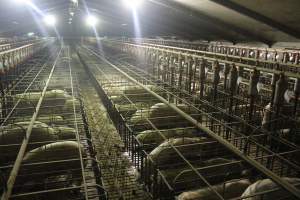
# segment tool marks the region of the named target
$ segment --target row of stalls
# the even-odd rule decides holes
[[[41,38],[37,37],[35,38],[17,39],[13,40],[5,39],[1,40],[0,38],[0,52],[6,51],[12,49],[19,47],[21,47],[27,45],[33,45],[35,43],[45,41],[50,39],[48,38]]]
[[[248,58],[249,60],[262,61],[268,61],[298,65],[300,61],[300,56],[298,47],[280,47],[269,48],[264,45],[254,44],[238,44],[234,45],[228,42],[217,42],[199,41],[193,42],[173,40],[146,39],[129,39],[124,41],[125,42],[133,43],[137,43],[157,45],[167,46],[181,48],[191,50],[201,51],[205,51],[213,54],[223,54],[229,56],[241,57],[245,59]]]
[[[101,181],[101,172],[96,159],[94,149],[90,139],[89,128],[85,119],[84,106],[81,100],[76,74],[72,68],[71,63],[70,48],[56,41],[50,43],[38,46],[25,46],[11,50],[10,58],[14,60],[7,63],[9,67],[14,67],[14,70],[9,70],[1,75],[2,91],[1,95],[0,138],[0,168],[1,176],[0,193],[2,199],[107,199]],[[18,60],[22,55],[22,62],[13,62]]]
[[[252,66],[242,62],[229,62],[220,58],[202,56],[195,54],[191,54],[186,50],[178,50],[150,44],[133,44],[126,42],[107,40],[100,41],[105,55],[98,48],[99,41],[88,40],[78,53],[92,60],[98,65],[85,64],[98,89],[103,101],[123,140],[138,174],[138,178],[154,199],[235,199],[297,199],[299,183],[299,162],[297,156],[299,152],[299,142],[297,138],[299,131],[299,78],[297,73],[282,74],[275,70],[273,74],[269,73],[270,66]]]

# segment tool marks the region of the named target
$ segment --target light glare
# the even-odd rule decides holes
[[[92,26],[92,27],[96,25],[98,23],[98,19],[94,16],[89,15],[88,17],[87,15],[86,21],[87,25]]]
[[[123,2],[125,5],[126,6],[129,8],[133,9],[137,8],[142,4],[143,0],[123,0]]]
[[[44,17],[44,21],[46,25],[50,26],[54,26],[56,24],[56,20],[54,16],[52,15],[47,15]]]
[[[29,3],[31,1],[29,0],[14,0],[15,2],[20,4]]]
[[[78,4],[78,0],[71,0],[72,3],[77,4]]]
[[[34,32],[30,32],[28,33],[27,34],[28,37],[34,36],[35,33]]]

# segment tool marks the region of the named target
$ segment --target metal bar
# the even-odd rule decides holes
[[[39,194],[50,193],[55,192],[66,191],[71,190],[80,189],[84,186],[70,186],[72,187],[68,187],[56,189],[49,189],[45,191],[46,190],[42,191],[26,193],[21,194],[11,195],[11,198],[15,198],[22,197],[31,196]],[[98,184],[88,185],[89,188],[94,187],[98,187],[103,189],[104,188],[100,185]]]
[[[87,192],[87,185],[85,176],[84,171],[84,169],[83,156],[80,148],[78,148],[79,158],[80,156],[81,172],[82,174],[84,187],[85,195],[86,200],[90,199],[89,198]],[[72,72],[72,68],[70,62],[70,50],[68,46],[67,50],[68,60],[69,73],[70,77],[71,93],[72,98],[75,98],[74,95],[73,79]],[[74,100],[72,104],[73,108],[74,120],[75,132],[76,138],[78,145],[79,147],[80,145],[80,141],[78,129],[77,119],[76,112],[76,108]]]

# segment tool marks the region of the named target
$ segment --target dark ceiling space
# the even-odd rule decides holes
[[[194,40],[226,40],[235,43],[241,41],[256,41],[265,43],[270,45],[276,42],[298,42],[300,37],[300,0],[292,0],[223,0],[143,0],[141,6],[136,9],[139,24],[142,37],[169,36],[174,36],[185,39]],[[99,36],[127,36],[132,37],[136,36],[132,9],[127,8],[122,0],[78,0],[78,7],[74,5],[74,0],[31,0],[33,6],[34,5],[44,13],[50,13],[56,16],[57,20],[57,32],[64,37],[69,36],[81,36],[85,35],[94,36],[94,31],[84,23],[84,19],[87,12],[91,13],[99,18],[99,23],[96,28]],[[0,10],[0,35],[5,36],[21,35],[30,32],[48,33],[54,35],[53,28],[45,27],[42,22],[42,16],[25,3],[19,3],[23,0],[0,0],[1,5]],[[72,24],[68,23],[72,9],[76,15],[72,19]]]

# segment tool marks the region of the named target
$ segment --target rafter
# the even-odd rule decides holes
[[[265,24],[276,29],[285,33],[296,38],[300,38],[300,32],[296,30],[281,23],[274,20],[259,13],[244,7],[229,0],[223,1],[225,0],[209,0],[211,1],[218,4],[235,11],[241,14],[249,17],[257,21]]]

